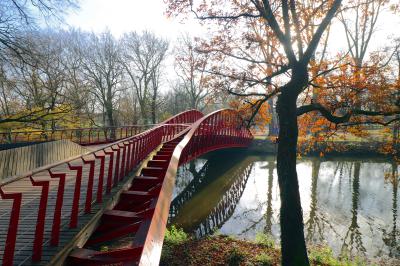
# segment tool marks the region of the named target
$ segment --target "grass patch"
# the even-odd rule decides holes
[[[260,266],[272,266],[273,264],[273,259],[268,255],[264,253],[263,253],[255,256],[255,265]]]
[[[332,250],[328,247],[315,247],[310,250],[309,254],[309,258],[312,265],[336,266],[364,266],[371,265],[363,259],[358,257],[351,259],[350,259],[346,257],[342,258],[335,258],[335,257]]]
[[[269,248],[274,248],[275,244],[274,240],[270,235],[263,233],[259,232],[261,233],[257,233],[255,239],[255,243],[264,247]]]

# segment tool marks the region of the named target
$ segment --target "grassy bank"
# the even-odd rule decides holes
[[[233,238],[233,237],[221,235],[211,236],[200,239],[195,239],[190,237],[181,230],[173,227],[167,231],[164,243],[160,265],[168,266],[177,265],[231,265],[229,266],[244,265],[248,266],[252,265],[257,266],[280,265],[280,251],[273,241],[268,235],[258,234],[254,241],[246,241]],[[309,256],[311,265],[343,266],[374,265],[358,258],[351,260],[345,258],[339,259],[335,258],[331,250],[326,247],[313,247],[309,249]]]

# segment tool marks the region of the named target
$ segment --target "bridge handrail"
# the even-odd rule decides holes
[[[157,205],[151,222],[146,224],[139,230],[148,232],[145,239],[138,239],[135,244],[144,247],[139,265],[158,265],[161,254],[161,248],[163,243],[172,195],[174,188],[176,173],[179,165],[192,159],[190,152],[190,145],[196,141],[196,137],[204,133],[215,133],[215,130],[209,130],[208,126],[216,127],[219,129],[226,130],[228,134],[233,134],[239,138],[239,145],[221,144],[221,147],[211,147],[211,149],[205,149],[195,152],[196,156],[215,149],[226,147],[244,147],[248,145],[253,138],[251,132],[245,127],[242,119],[236,110],[229,109],[222,109],[211,113],[195,122],[190,128],[188,132],[181,132],[180,134],[186,134],[175,148],[166,172],[162,187],[163,192],[158,199]],[[232,130],[236,127],[237,130]]]
[[[178,121],[182,120],[182,119],[186,121],[191,121],[188,123],[193,123],[195,122],[204,116],[205,115],[201,112],[195,109],[194,109],[184,112],[180,113],[164,121],[163,124],[174,124]]]
[[[50,132],[65,131],[78,130],[102,130],[111,128],[144,127],[152,127],[157,126],[161,124],[183,124],[178,121],[184,119],[189,120],[187,123],[192,123],[205,115],[196,109],[192,109],[175,115],[158,124],[145,124],[125,125],[117,126],[95,127],[90,127],[68,128],[64,128],[50,129],[40,130],[40,129],[25,131],[12,131],[8,132],[0,131],[0,134],[7,134],[12,133],[25,134],[31,133]]]
[[[108,143],[132,136],[144,131],[162,124],[177,125],[182,123],[174,123],[165,121],[164,123],[158,124],[129,125],[109,127],[97,127],[71,128],[38,130],[20,131],[0,132],[0,144],[21,143],[35,141],[58,140],[66,139],[73,140],[80,144],[97,144]],[[111,132],[114,132],[115,138],[111,138]],[[104,132],[104,137],[99,135]],[[184,118],[180,116],[177,118]],[[188,123],[192,123],[190,120]],[[25,139],[18,139],[23,138]]]
[[[16,133],[21,134],[35,133],[46,132],[68,131],[74,130],[78,131],[79,130],[98,130],[111,129],[137,127],[153,127],[157,126],[161,124],[167,124],[164,122],[157,124],[143,124],[129,125],[117,126],[97,127],[89,127],[69,128],[59,128],[52,130],[53,129],[48,129],[42,130],[38,129],[25,131],[12,131],[8,132],[0,131],[0,134]],[[172,123],[167,123],[170,124],[174,124]],[[178,124],[182,124],[180,123],[175,123]]]
[[[68,170],[63,173],[53,173],[52,169],[61,165],[67,164],[69,171],[77,171],[75,177],[77,180],[82,178],[82,169],[85,164],[89,164],[90,168],[88,176],[88,192],[86,195],[86,201],[85,212],[89,212],[92,204],[93,180],[97,177],[99,187],[96,202],[100,202],[103,192],[100,186],[106,177],[107,187],[105,193],[110,194],[111,186],[115,186],[120,181],[141,161],[153,150],[164,141],[170,140],[178,133],[188,127],[187,123],[197,118],[199,114],[191,111],[188,114],[182,113],[176,117],[181,120],[179,124],[173,124],[163,123],[145,131],[137,135],[126,138],[89,152],[52,164],[33,170],[6,181],[0,184],[0,199],[7,200],[12,199],[13,203],[11,211],[13,217],[10,218],[9,229],[7,236],[7,240],[4,246],[3,265],[13,265],[13,258],[15,246],[15,242],[18,232],[19,215],[22,206],[21,202],[11,196],[18,193],[18,197],[24,197],[19,193],[11,192],[4,190],[5,186],[24,178],[29,178],[33,186],[42,186],[40,201],[41,207],[37,217],[34,246],[32,256],[33,260],[40,262],[43,245],[44,236],[43,223],[46,217],[46,208],[49,191],[48,187],[53,177],[61,175],[64,176],[59,180],[58,185],[57,199],[56,205],[61,210],[55,210],[53,221],[56,223],[51,231],[52,245],[58,245],[57,240],[60,229],[62,201],[64,193],[64,186],[62,180],[65,176]],[[75,193],[74,193],[70,220],[70,228],[75,228],[77,225],[80,191],[76,192],[77,182],[75,182]],[[32,176],[47,171],[50,177],[46,180],[36,181]],[[108,171],[108,176],[105,172],[104,164],[106,155],[110,157]],[[100,157],[100,168],[99,173],[94,177],[94,169],[99,162]],[[79,165],[71,165],[70,163],[76,160],[80,160]],[[117,153],[115,163],[113,159],[116,151]],[[96,154],[101,151],[103,154]],[[17,221],[14,220],[18,217]]]

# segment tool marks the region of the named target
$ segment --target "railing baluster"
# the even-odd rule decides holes
[[[122,149],[122,155],[121,166],[120,170],[119,181],[121,181],[125,176],[126,175],[125,170],[125,165],[126,161],[125,163],[126,157],[126,146],[123,141],[123,143],[122,144],[121,142],[122,146],[120,146],[120,143],[116,145]]]
[[[131,160],[130,162],[131,154],[131,147],[132,145],[130,141],[128,141],[127,144],[128,149],[127,152],[126,160],[125,171],[125,175],[127,175],[131,170]]]
[[[92,200],[93,192],[94,177],[95,159],[91,160],[87,160],[83,157],[81,157],[81,158],[84,163],[84,164],[88,164],[90,165],[88,177],[88,181],[86,194],[85,209],[85,213],[90,213],[91,211]]]
[[[111,148],[112,150],[117,152],[115,168],[114,179],[114,186],[116,186],[118,184],[119,180],[119,176],[120,160],[120,149],[118,145],[118,148],[114,149],[114,146],[111,146]]]
[[[100,163],[99,176],[97,193],[96,200],[97,203],[101,203],[102,202],[104,178],[105,166],[105,154],[99,155],[95,153],[94,154],[94,155],[96,159],[100,159]]]
[[[32,260],[34,262],[38,262],[41,260],[43,245],[44,232],[48,197],[49,191],[49,186],[50,180],[38,181],[34,180],[32,176],[30,176],[30,180],[33,186],[41,186],[42,188],[37,218],[35,233],[34,241],[33,245]]]
[[[65,184],[66,174],[64,173],[53,173],[49,168],[48,170],[51,178],[58,178],[59,180],[57,195],[57,197],[54,211],[54,215],[51,234],[51,239],[50,241],[51,245],[56,246],[58,245],[59,241],[60,228],[61,220],[62,209],[64,194]]]
[[[69,162],[68,161],[68,166],[70,170],[74,170],[77,171],[76,175],[74,191],[73,201],[72,205],[70,222],[69,227],[72,228],[76,228],[77,226],[79,209],[79,205],[81,189],[82,177],[82,166],[80,165],[74,166]]]
[[[114,152],[111,147],[111,151],[108,151],[104,150],[105,154],[110,156],[109,159],[108,173],[107,177],[106,192],[108,195],[110,192],[112,187],[112,183],[113,167],[114,156]],[[114,185],[115,187],[115,182]]]
[[[9,224],[6,241],[4,246],[3,261],[3,266],[13,266],[15,248],[18,230],[19,221],[20,217],[20,213],[22,200],[22,193],[12,193],[4,192],[0,186],[0,195],[2,199],[7,200],[13,200],[10,216]]]

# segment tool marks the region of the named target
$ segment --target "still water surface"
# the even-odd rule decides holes
[[[298,161],[297,168],[304,218],[306,239],[309,244],[322,244],[329,245],[337,255],[341,254],[364,255],[371,257],[400,257],[398,209],[398,173],[400,167],[389,160],[375,159],[343,158],[326,159],[307,157]],[[174,196],[170,212],[170,222],[199,237],[217,232],[246,239],[253,239],[258,232],[270,233],[277,241],[280,235],[279,218],[279,209],[280,205],[275,156],[252,156],[238,150],[213,153],[205,158],[197,159],[181,167],[178,171]]]

